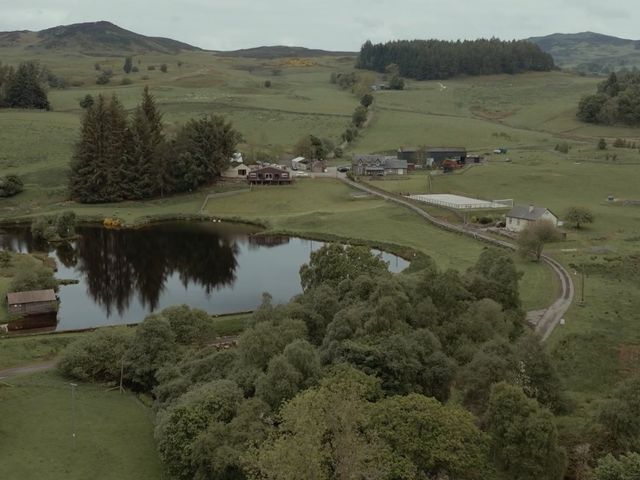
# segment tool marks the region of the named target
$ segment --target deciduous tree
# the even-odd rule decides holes
[[[532,256],[537,262],[541,258],[545,244],[559,240],[559,233],[553,222],[546,220],[539,220],[526,226],[520,233],[518,237],[518,244],[520,253],[524,256]]]
[[[582,225],[587,224],[593,223],[594,219],[593,211],[586,207],[579,206],[575,206],[569,208],[565,214],[565,219],[569,222],[573,223],[577,229],[580,229]]]
[[[540,408],[535,400],[528,398],[520,387],[498,382],[492,389],[485,418],[487,431],[491,436],[492,453],[499,465],[509,477],[521,480],[559,480],[563,478],[566,465],[566,454],[558,444],[557,431],[553,417],[549,411]]]

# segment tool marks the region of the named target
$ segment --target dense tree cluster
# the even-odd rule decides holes
[[[584,96],[580,101],[577,114],[578,118],[586,122],[605,124],[623,123],[629,125],[640,125],[640,72],[625,72],[617,74],[613,71],[607,79],[599,84],[595,94]]]
[[[384,73],[390,65],[397,64],[399,76],[420,80],[445,79],[460,75],[483,75],[505,73],[512,74],[530,71],[551,71],[554,67],[553,57],[545,53],[536,45],[527,41],[503,41],[494,38],[469,41],[449,41],[433,40],[393,41],[382,44],[373,44],[368,40],[362,47],[355,67]]]
[[[47,96],[46,87],[50,78],[57,78],[37,63],[32,61],[20,63],[16,70],[13,67],[0,64],[0,107],[50,110],[50,105]]]
[[[274,306],[267,294],[232,350],[217,350],[206,346],[212,333],[210,320],[206,313],[179,306],[148,317],[135,329],[103,330],[70,346],[60,359],[59,370],[74,379],[119,382],[121,367],[125,385],[154,394],[157,414],[155,433],[159,452],[171,477],[178,479],[253,479],[314,478],[319,480],[364,478],[417,480],[429,478],[490,479],[506,474],[513,478],[559,479],[566,462],[549,409],[563,408],[559,380],[537,339],[524,334],[517,285],[519,275],[508,254],[488,249],[469,272],[439,271],[430,260],[402,275],[389,274],[384,263],[365,248],[326,245],[301,270],[304,292],[287,304]],[[454,384],[464,394],[463,405],[446,403]]]
[[[80,139],[76,145],[71,165],[70,192],[73,198],[85,203],[113,202],[125,200],[148,198],[173,192],[185,192],[214,181],[226,167],[242,136],[222,117],[208,116],[191,120],[181,127],[173,140],[167,140],[164,131],[161,114],[147,88],[145,88],[141,104],[135,109],[132,118],[128,117],[122,105],[115,96],[108,99],[100,95],[94,100],[83,101],[85,111],[82,121]]]

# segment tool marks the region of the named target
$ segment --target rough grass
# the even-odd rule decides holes
[[[116,391],[107,391],[102,385],[78,384],[75,397],[75,415],[72,414],[71,392],[69,383],[53,371],[45,373],[15,377],[7,382],[12,386],[0,385],[0,408],[2,412],[2,425],[0,429],[0,446],[2,453],[2,477],[8,479],[84,480],[88,478],[99,480],[156,480],[163,477],[161,466],[154,445],[152,412],[129,393],[121,394]],[[72,438],[72,427],[74,420],[76,435],[75,449]]]
[[[9,337],[0,339],[0,369],[4,369],[13,367],[39,363],[55,359],[68,344],[79,338],[82,334],[70,333],[68,334],[40,335],[21,337]]]

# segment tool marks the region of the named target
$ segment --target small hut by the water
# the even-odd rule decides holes
[[[58,300],[53,289],[39,290],[7,293],[7,302],[9,314],[19,316],[35,315],[40,314],[56,312],[58,308]]]

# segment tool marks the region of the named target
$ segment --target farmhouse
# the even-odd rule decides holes
[[[374,155],[354,155],[352,162],[352,169],[355,175],[373,176],[396,175],[406,175],[408,168],[408,164],[406,160],[401,160],[394,156]]]
[[[521,231],[530,224],[540,220],[547,220],[552,222],[556,226],[558,226],[558,217],[546,208],[540,207],[536,207],[532,205],[527,206],[519,205],[515,205],[506,215],[506,227],[508,231],[519,232]]]
[[[19,292],[7,293],[7,297],[8,312],[12,315],[22,316],[56,312],[58,307],[58,300],[53,289],[39,290]]]
[[[266,166],[249,171],[247,178],[250,184],[265,185],[277,185],[290,184],[292,180],[290,172],[282,168],[274,166]]]
[[[221,176],[224,178],[235,179],[239,178],[243,179],[246,178],[250,169],[242,160],[232,160],[229,167],[224,171],[222,172]]]

